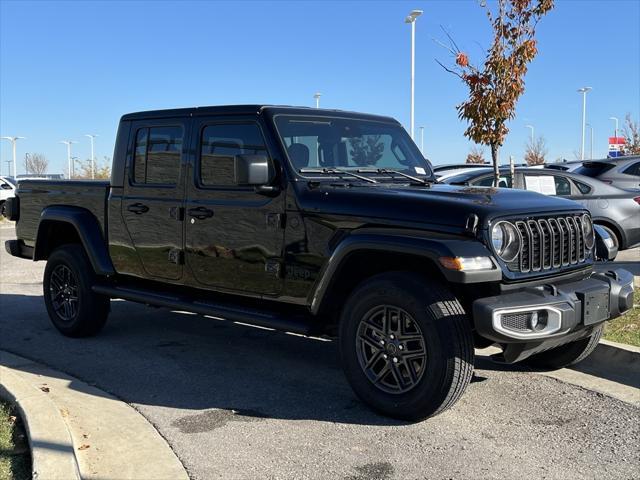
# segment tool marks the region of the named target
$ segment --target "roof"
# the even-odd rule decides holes
[[[373,120],[398,123],[397,120],[387,116],[377,115],[333,109],[323,109],[299,106],[286,106],[259,104],[248,104],[244,105],[234,105],[208,106],[172,109],[153,110],[129,113],[122,116],[121,121],[157,118],[178,117],[208,115],[258,115],[264,112],[273,115],[281,113],[300,115],[341,116],[356,116]]]

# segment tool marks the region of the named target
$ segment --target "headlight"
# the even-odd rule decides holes
[[[521,239],[520,234],[516,228],[511,222],[502,221],[497,223],[492,227],[491,234],[491,239],[493,248],[497,255],[505,262],[510,262],[516,259],[520,251],[521,245]]]
[[[593,224],[591,219],[588,214],[584,214],[581,218],[581,222],[582,230],[585,241],[586,246],[589,251],[593,248],[595,238]]]

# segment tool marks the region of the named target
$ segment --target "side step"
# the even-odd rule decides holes
[[[290,316],[273,312],[241,307],[232,304],[222,303],[214,303],[203,300],[193,299],[183,296],[160,294],[146,290],[120,286],[94,285],[92,289],[96,293],[107,296],[169,309],[186,311],[195,313],[258,326],[305,335],[312,335],[312,323],[302,315]]]

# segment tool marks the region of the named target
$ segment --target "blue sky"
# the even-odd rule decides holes
[[[127,112],[149,109],[239,103],[314,105],[313,92],[323,92],[320,106],[392,115],[409,128],[410,27],[402,21],[411,8],[422,8],[425,14],[418,19],[416,35],[416,126],[425,125],[425,154],[436,163],[463,162],[471,145],[462,134],[466,126],[458,120],[455,105],[465,99],[465,90],[457,78],[445,72],[434,59],[451,62],[447,52],[433,40],[445,40],[442,25],[474,60],[481,60],[481,47],[490,44],[490,29],[484,13],[475,0],[390,2],[340,1],[309,2],[119,1],[24,1],[0,0],[0,134],[28,136],[18,144],[18,163],[26,152],[44,153],[50,161],[50,172],[62,172],[66,164],[66,150],[60,139],[77,140],[73,155],[87,159],[91,153],[87,133],[97,133],[96,156],[112,156],[118,117]],[[575,90],[583,85],[594,87],[588,97],[587,116],[595,131],[594,157],[606,156],[607,137],[613,133],[612,115],[623,119],[628,111],[636,120],[640,114],[640,0],[556,0],[556,7],[538,26],[539,55],[530,66],[527,83],[501,157],[505,162],[510,154],[521,161],[530,123],[547,141],[550,161],[562,156],[571,160],[580,147],[581,97]],[[2,173],[6,174],[11,153],[9,141],[1,141]]]

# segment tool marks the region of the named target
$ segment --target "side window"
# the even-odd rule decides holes
[[[566,177],[554,176],[554,180],[556,192],[556,196],[571,196],[571,186],[569,181]]]
[[[4,182],[0,182],[0,188],[4,190],[11,190],[12,188],[9,184]]]
[[[137,131],[136,138],[133,172],[133,180],[136,184],[159,185],[177,185],[180,169],[180,163],[183,141],[183,131],[181,127],[169,126],[142,128]]]
[[[267,155],[265,143],[259,127],[254,122],[244,124],[222,124],[206,126],[202,132],[200,148],[200,169],[199,173],[200,183],[205,186],[230,186],[235,185],[234,172],[234,156],[244,154],[254,154]]]
[[[574,180],[574,182],[581,193],[585,195],[590,193],[592,189],[591,188],[590,186],[584,183],[577,181]]]
[[[501,188],[512,188],[512,179],[511,175],[506,175],[504,176],[500,176],[498,187]],[[489,187],[493,186],[494,179],[493,175],[489,175],[480,179],[475,185],[480,186],[485,186]]]
[[[640,176],[640,162],[637,162],[627,167],[623,172],[624,174],[636,176]]]

